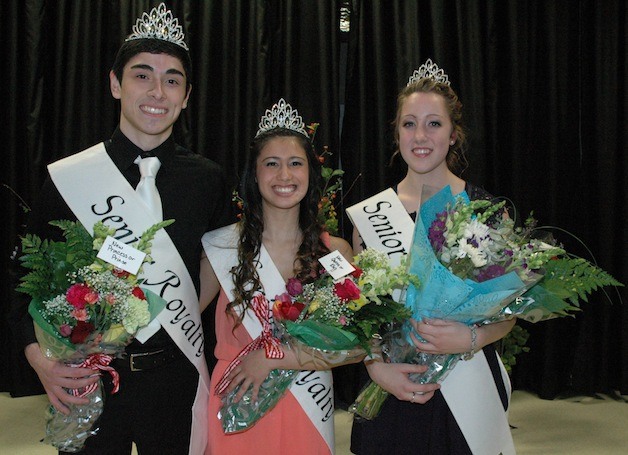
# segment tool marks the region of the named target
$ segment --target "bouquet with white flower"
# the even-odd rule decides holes
[[[598,287],[621,284],[606,272],[581,258],[572,258],[549,236],[543,240],[535,236],[535,220],[530,217],[524,227],[515,227],[514,221],[503,212],[504,202],[496,203],[486,200],[470,201],[465,192],[455,198],[448,186],[422,204],[419,212],[409,258],[409,272],[420,279],[420,287],[411,283],[407,290],[405,304],[412,312],[412,318],[419,321],[429,317],[461,322],[470,326],[484,324],[515,317],[534,322],[555,317],[565,316],[579,309],[578,301]],[[461,354],[429,354],[417,351],[409,334],[421,339],[410,323],[405,323],[402,327],[387,334],[384,341],[384,352],[390,361],[428,365],[428,371],[410,376],[417,383],[441,382],[461,358]],[[375,384],[370,383],[350,408],[356,414],[368,419],[376,416],[387,394]]]
[[[403,289],[411,282],[418,284],[417,280],[406,272],[406,266],[391,267],[385,254],[371,248],[356,255],[352,273],[336,279],[325,270],[312,282],[305,284],[292,277],[286,285],[286,292],[275,297],[272,307],[274,335],[284,348],[293,349],[303,368],[327,369],[361,361],[368,355],[379,355],[380,329],[385,324],[404,321],[410,314],[407,308],[393,300],[392,294],[395,289]],[[257,401],[252,401],[248,391],[240,402],[233,402],[237,389],[224,397],[220,416],[225,433],[239,432],[251,427],[276,404],[293,382],[301,370],[273,370],[261,386]],[[266,299],[257,298],[253,308],[269,308]],[[220,381],[218,392],[225,389],[229,383]],[[230,371],[229,367],[223,376],[223,381]],[[252,341],[256,346],[260,339]],[[242,353],[250,352],[246,347]],[[273,350],[276,355],[284,355]],[[263,318],[263,310],[259,312]]]
[[[43,354],[50,359],[62,360],[68,365],[110,372],[116,393],[119,387],[118,374],[109,364],[117,356],[121,355],[139,329],[147,325],[165,307],[165,301],[157,295],[140,287],[142,280],[137,277],[142,268],[135,274],[117,267],[97,256],[106,239],[114,235],[115,230],[99,222],[95,224],[93,238],[79,222],[55,221],[49,223],[60,228],[65,238],[64,242],[44,240],[29,234],[22,239],[22,255],[19,260],[30,272],[22,277],[17,290],[32,297],[28,310],[34,321],[35,333]],[[94,426],[102,412],[103,400],[100,381],[92,386],[70,392],[76,396],[87,396],[91,401],[86,405],[69,405],[71,413],[65,416],[50,405],[44,441],[61,451],[72,452],[81,450],[87,438],[98,431]],[[138,251],[145,254],[142,264],[151,261],[150,252],[153,237],[157,231],[173,222],[169,220],[153,225],[141,237],[136,246]]]

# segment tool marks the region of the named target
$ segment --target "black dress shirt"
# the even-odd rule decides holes
[[[165,228],[184,261],[198,293],[201,246],[200,239],[205,232],[235,222],[231,205],[231,185],[219,165],[176,144],[172,136],[149,153],[158,157],[162,163],[156,178],[156,184],[162,200],[164,219],[174,219],[175,223]],[[61,231],[57,228],[49,225],[48,221],[62,219],[77,220],[49,177],[44,184],[39,200],[30,216],[26,232],[54,240],[62,240]],[[140,180],[139,167],[133,162],[143,151],[131,142],[118,128],[109,140],[104,143],[107,153],[129,183],[135,188]],[[28,298],[24,296],[16,296],[11,313],[11,325],[15,328],[17,345],[20,350],[36,340],[32,321],[27,312]],[[151,348],[173,342],[163,328],[143,345]]]

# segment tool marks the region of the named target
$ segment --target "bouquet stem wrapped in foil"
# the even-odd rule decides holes
[[[218,416],[222,423],[223,430],[226,434],[237,433],[251,428],[258,420],[271,411],[288,390],[292,384],[303,370],[282,370],[276,369],[271,371],[260,387],[257,400],[252,401],[250,388],[239,401],[235,403],[234,398],[238,392],[239,386],[222,398],[222,406]],[[284,347],[293,350],[304,369],[328,369],[361,361],[367,354],[366,349],[359,347],[343,350],[328,350],[316,348],[306,345],[280,329]]]
[[[97,433],[98,429],[96,424],[103,411],[104,401],[102,389],[102,379],[92,386],[81,389],[67,390],[76,396],[83,396],[89,399],[88,404],[79,404],[65,403],[71,412],[67,415],[58,411],[50,404],[47,410],[45,436],[41,442],[51,445],[60,451],[73,453],[82,450],[87,439]],[[89,347],[90,353],[86,352],[88,348],[80,345],[71,347],[54,332],[46,330],[47,324],[33,311],[35,315],[35,333],[42,352],[47,358],[55,360],[63,360],[68,366],[92,368],[96,371],[101,370],[107,370],[111,372],[113,378],[114,386],[117,386],[117,373],[107,364],[114,358],[111,356],[124,350],[124,346],[98,346],[99,352],[93,352],[94,346]]]
[[[270,411],[284,395],[301,371],[297,370],[283,370],[275,369],[270,372],[268,376],[261,385],[258,394],[258,399],[254,401],[251,398],[251,392],[250,388],[239,401],[235,403],[234,398],[239,390],[239,386],[221,399],[223,404],[218,416],[221,421],[224,433],[229,434],[241,432],[251,428],[256,422]]]
[[[430,354],[422,352],[417,352],[416,347],[408,341],[408,331],[412,330],[408,323],[401,326],[397,326],[386,333],[383,338],[382,352],[386,361],[393,363],[405,363],[429,366],[428,370],[422,374],[415,373],[408,375],[411,381],[422,384],[442,382],[460,358],[459,354]],[[389,393],[373,381],[369,381],[359,394],[354,403],[350,404],[349,411],[359,418],[370,420],[374,419],[379,413]]]
[[[102,381],[99,381],[98,386],[87,395],[90,401],[86,405],[67,404],[70,410],[68,415],[62,414],[50,405],[46,413],[46,432],[42,442],[51,445],[61,452],[79,452],[84,446],[87,438],[96,434],[98,430],[96,423],[102,414],[104,402],[102,391]]]

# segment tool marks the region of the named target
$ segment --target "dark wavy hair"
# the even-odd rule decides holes
[[[468,164],[464,151],[466,146],[466,129],[462,120],[462,105],[455,91],[448,85],[444,83],[438,82],[430,78],[422,78],[401,90],[397,98],[397,108],[395,120],[391,123],[394,130],[394,137],[397,148],[390,162],[400,153],[399,148],[399,132],[398,130],[402,108],[404,103],[409,96],[415,93],[435,93],[443,97],[448,113],[456,134],[456,142],[449,149],[446,158],[448,168],[458,176],[467,168]]]
[[[242,304],[247,308],[254,294],[262,287],[256,267],[256,262],[260,252],[264,227],[262,204],[262,198],[256,179],[257,160],[260,152],[270,140],[280,137],[295,137],[305,151],[309,170],[309,186],[306,194],[300,203],[299,212],[299,226],[303,237],[294,264],[295,276],[304,283],[311,281],[318,275],[318,259],[329,252],[321,237],[324,230],[323,226],[317,222],[318,206],[321,197],[322,187],[321,166],[311,141],[308,137],[289,129],[277,128],[257,136],[252,142],[240,183],[239,194],[243,202],[243,213],[239,224],[238,264],[232,270],[234,285],[234,301],[227,306],[227,313],[235,306]]]
[[[152,38],[144,38],[124,42],[118,51],[112,69],[119,82],[122,83],[123,71],[126,64],[136,55],[140,53],[162,54],[166,54],[176,58],[181,62],[185,73],[186,83],[186,93],[189,93],[192,81],[192,65],[190,55],[185,49],[178,45],[164,40]]]

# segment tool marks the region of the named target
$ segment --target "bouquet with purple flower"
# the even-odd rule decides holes
[[[524,227],[515,227],[514,221],[506,215],[503,209],[505,202],[496,203],[486,200],[470,201],[465,192],[454,198],[448,186],[422,204],[419,212],[409,258],[409,272],[419,278],[420,286],[409,284],[404,302],[412,312],[412,318],[418,321],[428,318],[448,319],[473,326],[516,317],[533,322],[567,315],[579,309],[579,299],[586,300],[586,295],[601,286],[622,285],[606,272],[581,258],[571,258],[550,236],[543,240],[535,236],[535,221],[529,217]],[[428,370],[422,374],[411,375],[411,379],[418,383],[441,382],[461,358],[461,354],[429,354],[417,351],[409,334],[421,339],[410,323],[406,322],[402,327],[388,333],[384,339],[384,352],[390,361],[428,365]],[[350,409],[364,418],[371,419],[376,416],[387,394],[375,384],[370,383]]]

